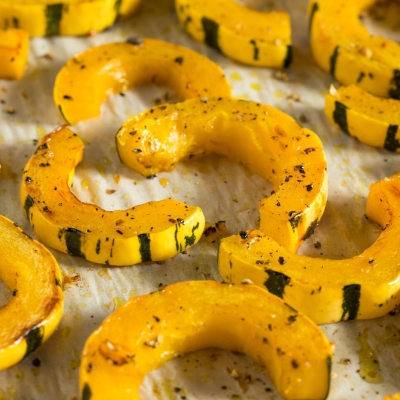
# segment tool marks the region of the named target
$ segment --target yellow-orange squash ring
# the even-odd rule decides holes
[[[58,1],[50,0],[33,0],[29,1],[19,0],[0,0],[0,28],[6,29],[13,28],[18,28],[26,30],[30,36],[73,35],[84,35],[101,31],[112,25],[117,21],[127,18],[135,12],[140,4],[141,0],[62,0]]]
[[[348,85],[353,83],[370,93],[379,96],[400,99],[400,44],[384,38],[371,35],[359,20],[359,16],[363,10],[374,4],[376,0],[360,0],[356,1],[338,0],[309,0],[310,37],[312,54],[318,65],[324,70],[332,74],[341,84]]]
[[[274,240],[258,231],[248,232],[249,239],[244,240],[234,236],[224,239],[220,242],[218,263],[221,275],[226,282],[240,282],[244,279],[249,279],[255,284],[282,298],[288,304],[307,315],[315,322],[320,324],[352,319],[369,319],[383,316],[400,304],[400,270],[398,258],[398,239],[400,235],[400,173],[372,185],[366,207],[366,216],[384,228],[377,241],[361,254],[350,259],[334,260],[309,257],[295,254],[281,246]]]
[[[69,124],[74,124],[80,121],[99,115],[102,102],[111,95],[122,92],[135,87],[148,84],[165,85],[174,91],[176,95],[182,99],[210,96],[230,96],[231,88],[219,66],[200,54],[181,46],[154,39],[131,39],[124,42],[110,43],[90,48],[70,59],[57,75],[54,88],[54,100],[57,107]]]
[[[232,59],[248,65],[263,67],[280,68],[288,67],[292,60],[292,50],[290,18],[288,13],[282,11],[264,12],[253,10],[243,6],[231,0],[175,0],[177,14],[186,32],[196,40],[215,48],[228,57]]]
[[[12,298],[7,304],[0,308],[0,370],[13,366],[23,359],[50,337],[57,327],[62,317],[64,301],[61,285],[62,281],[60,269],[52,254],[42,245],[28,236],[15,223],[0,215],[0,252],[1,256],[0,269],[0,278],[12,292]]]
[[[253,285],[225,285],[212,281],[188,281],[171,285],[159,292],[133,298],[109,316],[87,340],[83,351],[80,369],[80,395],[82,400],[139,399],[139,387],[146,374],[173,358],[185,353],[209,347],[214,347],[246,353],[259,363],[271,378],[280,394],[286,399],[325,399],[329,393],[330,369],[332,358],[332,349],[324,335],[315,324],[274,296]]]
[[[43,243],[57,250],[95,262],[110,265],[129,265],[147,261],[160,261],[165,260],[183,251],[198,241],[204,229],[204,216],[200,208],[188,206],[184,203],[170,199],[146,203],[126,210],[106,211],[96,205],[81,202],[70,190],[75,168],[82,158],[84,145],[80,138],[64,125],[44,137],[40,142],[36,152],[30,159],[24,169],[21,187],[21,201],[25,215],[33,228],[35,233]]]
[[[288,115],[272,107],[258,103],[230,98],[192,99],[172,105],[167,104],[155,107],[129,119],[123,124],[116,136],[117,150],[122,162],[144,175],[151,175],[159,172],[172,170],[181,159],[197,157],[211,152],[223,155],[240,162],[274,184],[274,192],[270,197],[262,199],[259,204],[261,230],[294,252],[302,242],[312,234],[324,210],[327,198],[327,179],[325,154],[321,142],[315,133],[298,125],[295,120]]]

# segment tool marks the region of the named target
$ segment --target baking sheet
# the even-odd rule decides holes
[[[52,89],[56,73],[72,55],[91,46],[133,37],[154,37],[183,45],[208,56],[222,67],[233,88],[234,96],[270,104],[286,112],[320,135],[328,157],[329,199],[324,216],[314,235],[299,250],[303,254],[341,259],[358,254],[374,242],[381,230],[363,217],[370,184],[399,171],[399,155],[367,147],[330,126],[323,113],[323,96],[333,79],[315,66],[309,50],[305,0],[293,0],[269,2],[261,0],[243,1],[249,6],[261,9],[281,8],[290,12],[292,19],[294,50],[294,61],[288,72],[289,82],[276,79],[274,71],[237,64],[185,35],[175,15],[173,0],[144,0],[142,7],[133,18],[93,37],[77,38],[36,38],[31,40],[29,62],[24,79],[18,82],[0,81],[0,162],[2,166],[0,185],[0,213],[15,221],[34,237],[33,233],[23,216],[19,202],[19,185],[22,169],[42,136],[64,122],[53,104]],[[214,155],[199,161],[181,163],[172,173],[160,173],[154,180],[147,180],[120,164],[115,148],[114,136],[122,122],[127,118],[155,104],[156,100],[165,98],[166,88],[145,87],[112,97],[103,104],[101,117],[74,125],[73,130],[81,135],[86,145],[83,161],[77,169],[72,189],[81,200],[95,203],[108,210],[127,208],[148,201],[170,197],[201,206],[208,222],[226,221],[229,235],[257,226],[258,200],[270,193],[271,185],[240,165]],[[220,279],[216,259],[217,246],[202,239],[196,246],[166,262],[119,268],[108,268],[52,251],[62,268],[65,284],[65,312],[59,328],[49,340],[20,364],[0,373],[0,399],[78,399],[78,374],[80,355],[85,340],[107,315],[131,297],[152,291],[174,282],[193,279]],[[345,399],[382,399],[385,394],[400,391],[400,317],[389,315],[378,320],[345,322],[321,327],[336,347],[330,400]],[[187,355],[172,361],[147,376],[141,388],[141,395],[146,399],[280,399],[272,384],[256,364],[247,356],[211,349]],[[357,373],[364,364],[359,354],[360,349],[375,353],[382,383],[368,383]],[[377,28],[399,41],[398,25],[388,33],[387,28],[367,21]],[[0,281],[0,305],[5,304],[11,295]],[[291,100],[290,96],[295,93],[304,99],[301,103]],[[39,367],[33,366],[35,358],[41,361]],[[9,107],[16,109],[14,114],[6,113]],[[313,245],[317,242],[321,243],[319,250]]]

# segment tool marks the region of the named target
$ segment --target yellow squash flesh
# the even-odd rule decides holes
[[[205,43],[232,59],[248,65],[264,67],[278,68],[289,67],[292,57],[291,27],[289,14],[283,11],[263,12],[247,8],[231,0],[175,0],[177,14],[186,32],[197,41]]]
[[[30,36],[73,35],[85,35],[99,32],[114,24],[118,20],[125,19],[134,13],[142,0],[64,0],[60,1],[56,0],[0,0],[0,28],[20,28],[26,30]]]
[[[162,291],[133,298],[108,317],[87,340],[83,351],[80,369],[80,391],[82,400],[119,399],[139,399],[139,387],[146,374],[179,355],[205,348],[213,347],[245,353],[258,362],[273,381],[279,393],[286,399],[325,399],[329,393],[330,371],[333,350],[322,332],[306,317],[286,305],[283,301],[252,285],[225,285],[212,281],[188,281],[168,286]]]
[[[400,44],[378,36],[372,36],[359,20],[360,13],[374,4],[376,0],[360,0],[356,1],[338,0],[309,0],[310,37],[312,54],[316,62],[323,70],[332,74],[343,85],[355,84],[372,94],[383,97],[389,97],[400,99]]]
[[[340,128],[341,130],[362,142],[369,145],[393,151],[400,152],[400,100],[382,98],[374,96],[366,92],[354,85],[340,87],[338,90],[332,88],[325,98],[325,113],[332,124]]]
[[[19,29],[10,29],[6,30],[0,30],[0,79],[10,79],[17,80],[21,79],[24,73],[28,58],[29,48],[29,37],[26,31]]]
[[[16,364],[26,357],[51,336],[56,329],[61,319],[63,311],[64,299],[61,287],[61,275],[59,267],[53,256],[45,247],[25,234],[17,225],[3,216],[0,216],[0,252],[1,256],[0,269],[0,278],[3,282],[12,292],[12,298],[7,304],[0,308],[0,371]]]
[[[71,124],[99,115],[101,105],[106,98],[113,94],[120,93],[135,87],[152,84],[168,86],[181,99],[209,96],[230,96],[231,89],[221,68],[207,58],[193,51],[181,46],[154,39],[130,40],[126,42],[111,43],[91,48],[71,58],[57,75],[54,88],[54,100],[66,121]]]
[[[240,282],[244,279],[249,279],[255,284],[282,298],[285,302],[306,315],[318,324],[354,319],[369,319],[383,316],[400,304],[400,266],[398,254],[400,231],[400,174],[372,184],[367,202],[366,209],[366,216],[384,228],[377,241],[361,254],[350,259],[336,260],[309,257],[295,254],[286,249],[271,238],[258,231],[250,232],[248,240],[241,240],[237,235],[220,241],[218,264],[221,275],[226,282]]]
[[[189,159],[211,153],[220,154],[240,162],[274,184],[274,192],[270,197],[261,200],[259,204],[261,223],[261,230],[294,252],[303,240],[312,234],[325,208],[327,196],[327,179],[325,154],[321,142],[316,134],[298,125],[295,120],[286,114],[272,107],[258,103],[228,98],[217,99],[193,99],[173,105],[164,105],[152,108],[127,120],[120,129],[116,136],[117,150],[121,160],[124,164],[144,175],[151,175],[159,172],[172,170],[181,159]]]
[[[82,158],[84,145],[80,138],[65,126],[63,126],[44,137],[40,142],[37,150],[25,166],[21,187],[21,201],[25,214],[35,233],[43,243],[57,250],[98,263],[112,265],[128,265],[148,261],[162,261],[174,256],[197,242],[201,237],[205,222],[201,208],[188,206],[184,203],[170,199],[146,203],[126,210],[106,211],[96,205],[81,202],[70,190],[75,168]]]
[[[391,396],[390,395],[386,395],[383,400],[400,400],[400,392]]]

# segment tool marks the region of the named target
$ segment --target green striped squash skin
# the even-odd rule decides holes
[[[75,34],[74,28],[62,27],[62,19],[69,13],[70,9],[69,4],[60,2],[53,4],[22,4],[12,8],[15,15],[7,16],[2,21],[0,16],[0,26],[3,29],[16,28],[27,30],[33,36],[44,36],[67,35]],[[99,5],[94,3],[93,14],[90,18],[86,15],[82,15],[79,7],[70,12],[78,13],[75,17],[80,19],[85,18],[87,23],[82,23],[82,26],[87,26],[87,29],[83,28],[83,31],[79,33],[81,35],[88,34],[93,30],[92,25],[99,26],[99,30],[104,30],[114,23],[127,16],[121,14],[121,7],[124,0],[115,0],[112,2],[104,0],[99,0],[103,2],[103,8],[102,12],[112,13],[116,16],[110,19],[107,24],[100,23],[96,25],[96,15]],[[39,16],[41,13],[44,17],[45,24],[42,28],[32,22],[26,23],[21,22],[21,20],[26,20],[26,15]],[[6,14],[10,13],[7,4],[3,4],[0,8],[0,14],[3,8]],[[130,0],[132,9],[135,9],[140,0]],[[83,4],[89,5],[91,1],[87,0]],[[32,29],[36,30],[33,33]]]
[[[144,262],[161,261],[168,259],[196,244],[202,234],[205,222],[203,213],[200,208],[169,198],[159,201],[148,202],[125,210],[106,211],[94,204],[81,202],[71,191],[68,183],[77,163],[82,159],[84,146],[82,140],[66,126],[62,126],[44,137],[25,167],[21,184],[21,202],[25,215],[38,238],[46,245],[75,257],[79,257],[92,262],[108,265],[131,265]]]
[[[331,29],[327,29],[325,33],[326,37],[320,40],[327,42],[329,47],[332,46],[332,53],[328,56],[327,65],[322,67],[342,84],[348,85],[354,83],[375,95],[396,99],[400,99],[400,64],[395,65],[388,67],[376,61],[369,63],[363,60],[364,56],[360,55],[360,62],[358,63],[355,55],[346,51],[346,44],[340,43],[331,31]],[[328,2],[331,0],[325,0],[318,2],[313,2],[309,8],[309,31],[311,39],[311,48],[313,49],[319,39],[318,37],[314,37],[313,33],[316,28],[314,28],[317,13],[321,13],[321,6],[323,9],[324,2]],[[345,72],[349,65],[359,69],[354,79],[348,79],[349,72]],[[313,52],[318,53],[323,51],[321,47],[317,47]],[[324,16],[328,26],[332,21],[327,21],[328,17]],[[340,30],[340,22],[338,22],[337,29]],[[352,38],[349,41],[354,44],[352,41],[357,40]],[[334,18],[337,16],[328,16]],[[394,68],[389,71],[388,68]],[[334,46],[335,41],[338,43]],[[350,74],[354,74],[353,70]]]
[[[347,120],[347,113],[349,109],[346,105],[338,101],[335,101],[335,108],[332,116],[333,120],[343,132],[352,136],[357,136],[361,141],[361,137],[354,132],[350,132]],[[388,126],[386,135],[381,146],[387,150],[395,152],[399,151],[400,147],[400,141],[396,137],[398,133],[399,127],[398,125],[390,124]]]
[[[366,206],[366,217],[384,228],[376,241],[358,256],[340,260],[309,257],[297,254],[278,244],[275,240],[259,231],[244,231],[239,234],[221,239],[218,252],[218,264],[220,273],[224,281],[234,283],[250,280],[256,285],[264,288],[313,320],[317,325],[347,320],[379,318],[385,315],[397,306],[400,296],[400,269],[396,255],[396,245],[400,232],[400,216],[399,207],[400,173],[372,184]]]
[[[178,15],[185,30],[189,35],[213,48],[222,54],[228,57],[245,64],[263,67],[278,68],[287,68],[291,65],[293,57],[293,48],[290,37],[290,29],[284,24],[287,24],[286,16],[279,15],[275,18],[282,18],[282,26],[286,26],[277,35],[283,35],[274,40],[267,38],[263,32],[256,31],[238,34],[230,26],[231,21],[228,21],[230,14],[233,10],[225,10],[222,19],[210,17],[211,15],[220,14],[218,10],[213,10],[213,14],[207,10],[199,9],[199,5],[189,0],[176,0],[176,7]],[[260,26],[259,19],[263,18],[265,22],[263,27],[269,26],[267,13],[260,13],[256,18],[253,13],[251,17],[244,12],[242,16],[248,26],[252,26],[252,21],[248,21],[247,18],[255,18],[255,25]],[[212,8],[212,2],[203,4],[203,6]]]

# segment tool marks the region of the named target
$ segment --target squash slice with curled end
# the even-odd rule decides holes
[[[288,13],[281,11],[263,12],[247,8],[231,0],[175,0],[177,14],[186,32],[197,41],[205,43],[232,59],[248,65],[264,67],[279,68],[288,67],[292,60],[292,50],[290,17]]]
[[[7,304],[0,308],[0,370],[13,366],[27,356],[51,336],[56,329],[61,319],[63,311],[64,299],[61,287],[61,275],[59,267],[52,254],[42,245],[28,236],[15,223],[0,215],[0,251],[1,255],[0,270],[0,278],[12,292],[12,298]]]
[[[139,387],[146,374],[179,355],[206,348],[213,347],[246,353],[261,365],[274,383],[278,392],[286,399],[325,399],[329,392],[332,356],[332,349],[321,330],[306,317],[286,305],[283,301],[253,285],[226,285],[213,281],[187,281],[168,286],[161,291],[133,298],[109,316],[87,340],[83,351],[80,369],[80,387],[81,399],[99,400],[104,399],[139,399]]]
[[[312,54],[316,62],[322,69],[335,77],[337,81],[344,85],[355,84],[372,94],[379,96],[400,99],[400,43],[377,36],[371,35],[359,19],[360,13],[374,4],[376,0],[360,0],[356,1],[338,0],[309,0],[310,38]]]
[[[117,21],[125,19],[132,15],[137,10],[141,0],[32,0],[28,1],[24,0],[0,0],[0,28],[6,29],[11,28],[20,28],[26,30],[31,37],[40,36],[65,35],[86,35],[102,31],[112,25]]]
[[[270,197],[262,199],[259,204],[261,222],[261,230],[294,252],[303,240],[311,235],[325,208],[327,196],[327,179],[325,154],[321,142],[316,134],[298,125],[295,120],[286,114],[272,107],[258,103],[228,98],[217,99],[193,99],[173,105],[164,105],[152,108],[125,121],[116,136],[117,150],[121,160],[124,164],[144,175],[151,175],[159,172],[172,170],[181,159],[189,159],[211,153],[223,155],[240,162],[274,184],[274,192]]]
[[[393,99],[387,99],[374,96],[366,92],[354,85],[340,87],[337,91],[332,85],[329,93],[325,96],[325,113],[332,124],[338,126],[341,130],[362,142],[369,145],[393,151],[400,152],[400,101]]]
[[[24,73],[28,58],[29,46],[29,37],[26,31],[19,29],[10,29],[6,30],[0,30],[0,79],[10,79],[17,80],[21,79]]]
[[[307,315],[315,322],[320,324],[353,319],[369,319],[383,316],[400,304],[400,267],[397,252],[400,234],[400,173],[371,185],[366,207],[366,216],[381,225],[384,229],[375,243],[358,256],[349,259],[335,260],[309,257],[295,254],[281,246],[274,240],[258,231],[248,232],[248,238],[244,240],[235,235],[220,242],[218,263],[221,275],[226,282],[240,282],[244,279],[249,279],[255,284],[282,298],[288,304]]]
[[[28,162],[23,172],[21,188],[21,201],[26,216],[39,239],[48,246],[71,255],[81,257],[93,262],[111,265],[128,265],[148,261],[160,261],[165,260],[185,250],[199,240],[204,228],[204,216],[200,208],[188,206],[184,203],[170,199],[146,203],[126,210],[106,211],[96,205],[82,202],[71,192],[70,187],[76,165],[81,161],[84,145],[80,138],[64,125],[44,137],[40,142],[36,152]]]
[[[70,59],[57,75],[54,88],[54,100],[66,121],[71,124],[99,115],[101,105],[106,98],[113,94],[119,93],[138,86],[153,84],[166,86],[173,90],[177,96],[183,99],[208,96],[230,96],[231,88],[220,67],[205,57],[184,47],[155,39],[148,39],[142,40],[136,39],[124,42],[110,43],[88,49]]]

